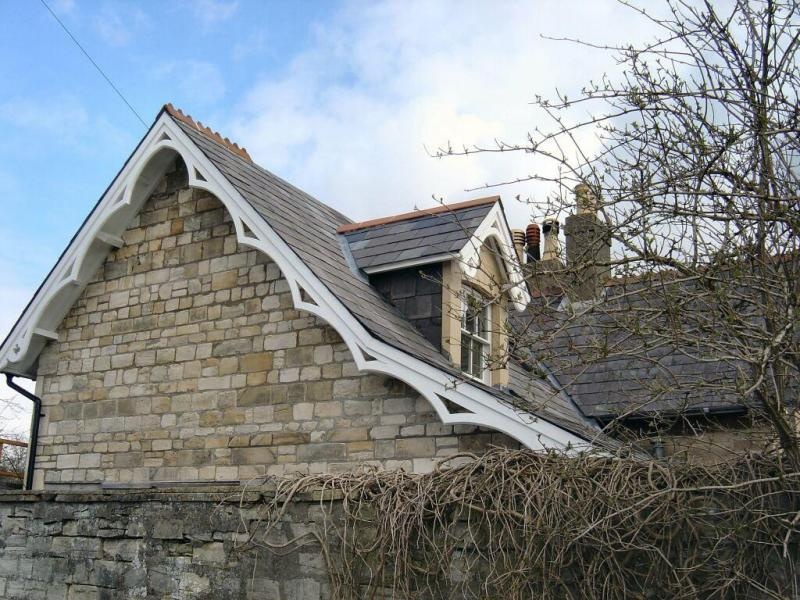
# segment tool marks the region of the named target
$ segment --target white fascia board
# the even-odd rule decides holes
[[[457,257],[457,254],[449,253],[444,253],[419,259],[411,259],[382,265],[374,267],[367,267],[362,270],[369,275],[400,270],[411,267],[439,263],[451,260]]]
[[[501,254],[503,266],[510,285],[509,295],[516,310],[522,313],[530,302],[530,296],[521,267],[517,258],[510,229],[504,215],[501,204],[498,200],[476,230],[472,237],[460,252],[460,259],[462,270],[468,277],[475,277],[480,266],[480,254],[483,246],[490,238],[494,241]]]
[[[80,231],[0,349],[0,370],[33,378],[32,366],[48,339],[36,335],[36,330],[54,331],[89,280],[80,276],[87,265],[96,269],[109,253],[109,244],[102,239],[121,235],[147,198],[169,162],[178,154],[186,163],[190,186],[204,189],[218,198],[231,215],[239,243],[265,253],[276,263],[289,284],[296,308],[315,314],[336,330],[349,348],[359,370],[385,374],[405,382],[428,400],[444,423],[480,425],[506,433],[531,449],[581,450],[589,445],[584,439],[542,419],[510,407],[488,392],[468,382],[454,380],[453,376],[372,336],[354,316],[241,195],[172,119],[163,112]],[[441,398],[452,401],[470,412],[450,414]]]

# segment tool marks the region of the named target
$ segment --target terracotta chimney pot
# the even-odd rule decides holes
[[[527,226],[525,234],[527,245],[527,262],[530,263],[539,261],[541,257],[540,250],[540,244],[541,232],[540,227],[537,223],[532,223]]]

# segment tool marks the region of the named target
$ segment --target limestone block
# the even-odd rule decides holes
[[[396,440],[396,456],[400,458],[432,457],[436,454],[435,439],[429,437],[420,437],[416,438],[401,438]]]
[[[297,460],[301,462],[324,461],[341,460],[346,458],[346,444],[342,443],[318,443],[316,444],[310,444],[302,445],[297,448]]]

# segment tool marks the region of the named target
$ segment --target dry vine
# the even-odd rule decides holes
[[[250,526],[248,547],[287,553],[312,544],[320,544],[328,566],[334,598],[790,598],[798,595],[797,571],[800,528],[800,473],[790,471],[775,457],[749,455],[733,463],[711,467],[679,465],[589,454],[577,457],[521,451],[494,450],[482,456],[460,455],[453,465],[423,475],[375,469],[339,474],[300,475],[274,480],[275,492],[263,504],[260,519]],[[317,494],[322,517],[314,534],[287,540],[283,529],[286,509],[307,493]]]

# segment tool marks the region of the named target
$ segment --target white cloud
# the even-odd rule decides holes
[[[190,0],[188,6],[196,19],[200,21],[205,28],[209,28],[216,24],[227,20],[234,16],[238,9],[238,1],[212,0]]]
[[[191,100],[193,105],[202,104],[210,104],[224,96],[226,90],[223,76],[217,67],[212,63],[194,60],[181,60],[167,63],[157,69],[156,74],[162,79],[171,81],[175,89],[183,97]]]
[[[115,3],[106,5],[92,18],[92,24],[96,32],[110,45],[121,47],[130,43],[136,33],[150,27],[151,23],[146,14],[137,6]]]
[[[588,49],[542,39],[539,34],[576,36],[596,40],[599,32],[627,32],[631,15],[612,0],[591,2],[524,1],[497,3],[392,2],[348,4],[332,21],[317,26],[311,46],[288,65],[282,77],[258,81],[244,99],[229,132],[247,147],[256,160],[354,218],[366,218],[431,204],[432,193],[450,202],[498,192],[467,192],[463,189],[530,174],[532,165],[529,154],[511,154],[435,160],[424,151],[445,144],[491,144],[495,138],[524,143],[526,133],[542,122],[530,103],[536,93],[550,94],[556,87],[578,91],[582,85],[613,65],[609,57]],[[528,209],[513,205],[514,194],[544,196],[549,189],[528,184],[501,189],[511,219],[521,225],[528,219]]]

